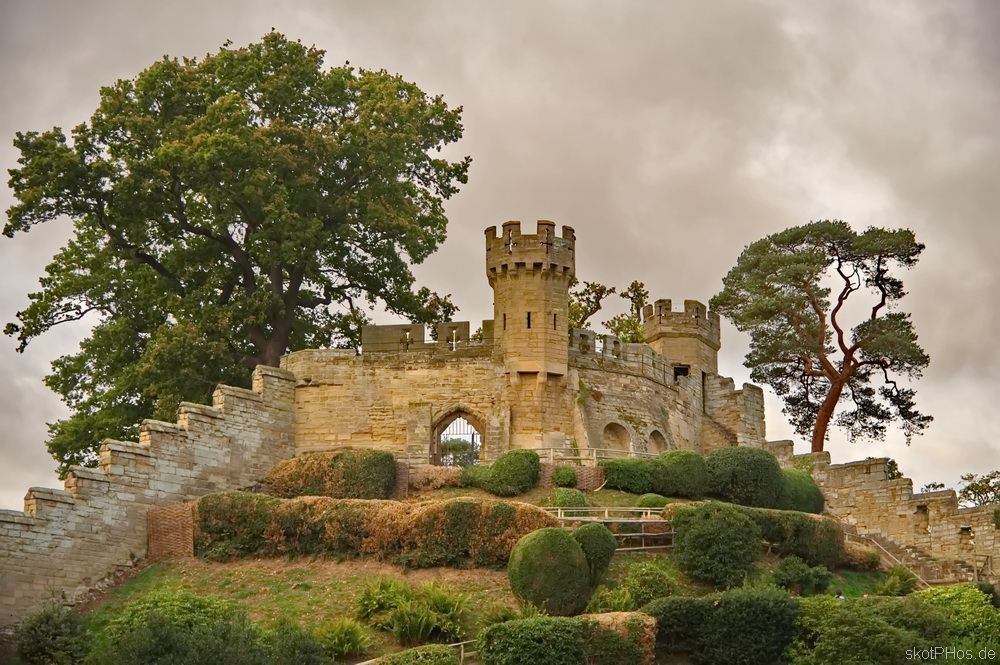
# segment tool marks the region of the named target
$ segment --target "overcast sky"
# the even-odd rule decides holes
[[[932,362],[918,388],[918,406],[936,418],[930,430],[907,448],[899,435],[879,444],[851,444],[836,437],[829,446],[835,462],[888,454],[920,485],[936,479],[954,485],[960,474],[1000,468],[1000,364],[997,254],[1000,240],[1000,3],[988,0],[723,2],[538,0],[493,2],[216,0],[147,2],[0,0],[0,166],[15,167],[14,132],[74,126],[96,109],[99,87],[136,74],[164,55],[199,57],[229,41],[242,46],[272,29],[327,50],[327,62],[394,71],[464,111],[465,136],[457,150],[473,157],[469,183],[447,205],[450,221],[447,243],[417,270],[424,284],[453,296],[462,318],[477,321],[491,315],[491,294],[484,275],[483,228],[512,219],[548,219],[575,227],[578,239],[577,274],[584,279],[619,285],[642,279],[654,298],[710,299],[746,244],[783,228],[825,218],[842,218],[854,226],[911,227],[927,248],[920,263],[904,276],[910,295],[904,300]],[[60,487],[44,445],[47,423],[66,415],[58,399],[41,382],[53,358],[74,351],[86,327],[51,330],[18,356],[13,338],[0,338],[0,507],[19,508],[29,485]],[[0,237],[0,327],[23,308],[51,256],[69,238],[69,224],[54,222],[12,239]],[[726,328],[719,371],[744,382],[746,339]],[[772,397],[767,412],[769,439],[795,438]],[[10,207],[13,195],[3,186],[0,204]]]

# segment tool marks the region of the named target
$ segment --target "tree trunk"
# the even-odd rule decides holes
[[[814,425],[812,437],[812,445],[811,452],[815,453],[824,451],[826,433],[839,399],[846,384],[846,380],[838,379],[832,383],[830,390],[825,398],[817,415],[817,419]]]

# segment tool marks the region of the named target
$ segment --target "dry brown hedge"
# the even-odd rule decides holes
[[[396,469],[394,457],[387,451],[345,449],[329,452],[309,453],[281,462],[270,471],[264,482],[267,493],[284,498],[315,495],[339,498],[372,499],[385,499],[391,497],[396,481]]]
[[[370,557],[397,562],[411,567],[464,566],[496,567],[505,565],[515,543],[524,535],[540,528],[557,525],[558,521],[541,508],[525,503],[465,497],[442,501],[411,503],[382,500],[335,499],[327,497],[303,497],[282,500],[263,495],[234,492],[205,496],[199,502],[196,554],[214,560],[256,557],[316,555],[354,557]]]

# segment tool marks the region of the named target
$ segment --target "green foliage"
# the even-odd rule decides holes
[[[458,659],[453,648],[445,645],[424,645],[384,657],[379,661],[379,665],[459,665]]]
[[[885,579],[877,591],[878,595],[887,596],[904,596],[909,594],[916,590],[918,584],[918,580],[915,574],[903,564],[896,564],[889,569]]]
[[[386,451],[370,450],[343,450],[332,453],[307,454],[281,463],[271,471],[265,481],[270,493],[280,497],[293,497],[307,495],[324,495],[336,498],[383,499],[390,498],[395,488],[396,468],[394,456]]]
[[[485,628],[494,624],[521,619],[530,618],[534,618],[545,615],[542,611],[533,605],[526,603],[521,603],[517,607],[513,607],[503,604],[495,604],[489,605],[480,611],[477,618],[477,625],[480,629]]]
[[[205,496],[198,503],[198,532],[196,536],[196,552],[209,559],[220,561],[251,556],[265,549],[265,534],[271,522],[274,509],[281,502],[277,499],[266,495],[242,492],[232,492]]]
[[[855,665],[885,665],[889,663],[922,662],[908,657],[908,649],[922,650],[932,646],[944,646],[940,643],[929,642],[928,637],[898,624],[913,622],[901,620],[901,613],[891,613],[894,623],[880,612],[886,606],[864,603],[859,599],[840,600],[829,596],[816,596],[800,599],[798,623],[795,636],[785,653],[787,661],[793,665],[840,665],[844,663]]]
[[[74,665],[82,661],[89,648],[90,640],[84,619],[78,613],[53,603],[24,618],[17,626],[13,641],[13,645],[20,659],[28,665]]]
[[[464,439],[458,438],[444,440],[440,442],[440,448],[443,454],[441,464],[447,466],[462,466],[464,467],[477,464],[479,460],[480,449],[480,445]]]
[[[160,591],[151,593],[132,603],[113,619],[98,637],[90,662],[94,665],[147,665],[151,663],[211,663],[215,665],[265,665],[266,651],[262,634],[249,620],[245,609],[234,602],[194,595],[185,591]]]
[[[471,475],[469,479],[474,478],[477,485],[488,492],[500,496],[514,496],[525,492],[537,485],[540,473],[540,460],[537,453],[532,450],[514,450],[502,454],[494,463]]]
[[[649,293],[645,288],[643,282],[634,281],[618,294],[629,302],[629,309],[627,313],[614,316],[610,320],[602,322],[603,326],[614,336],[626,343],[644,343],[644,330],[641,317],[642,308],[646,305]]]
[[[79,353],[57,360],[48,381],[75,413],[51,428],[50,450],[64,466],[78,461],[96,465],[96,444],[110,434],[131,430],[142,417],[170,418],[181,400],[206,401],[217,382],[241,377],[256,364],[276,365],[287,349],[355,345],[369,304],[423,323],[448,319],[456,309],[447,299],[415,285],[410,263],[420,263],[443,241],[447,222],[442,204],[467,180],[468,158],[454,162],[441,158],[439,149],[461,138],[460,112],[389,72],[323,66],[324,52],[273,32],[245,48],[226,47],[203,58],[161,58],[135,77],[101,88],[98,110],[67,137],[62,128],[16,134],[19,163],[9,182],[17,201],[9,210],[4,234],[11,237],[44,222],[71,219],[73,237],[48,266],[41,288],[5,332],[18,337],[21,347],[53,327],[89,315],[95,325]]]
[[[977,589],[989,598],[992,605],[997,608],[1000,608],[1000,592],[993,583],[982,581],[976,583]]]
[[[823,511],[825,500],[823,495],[815,481],[809,473],[796,469],[783,469],[783,487],[782,496],[778,507],[784,510],[794,510],[818,514]]]
[[[548,665],[579,665],[586,662],[586,653],[584,647],[584,625],[578,618],[562,617],[538,617],[495,624],[483,630],[478,637],[479,657],[485,665],[537,665],[542,662]]]
[[[484,665],[580,665],[635,665],[643,660],[639,631],[627,625],[628,637],[603,627],[593,620],[580,617],[541,617],[496,624],[481,632],[478,639],[479,655]]]
[[[913,597],[923,601],[945,613],[948,618],[948,629],[951,636],[957,639],[989,639],[996,640],[1000,633],[1000,613],[992,604],[990,599],[972,584],[928,588],[914,593]]]
[[[480,487],[482,478],[489,474],[490,469],[489,465],[474,465],[462,468],[459,477],[459,484],[464,487]]]
[[[633,562],[628,567],[621,586],[628,591],[636,606],[643,606],[656,599],[675,594],[677,590],[673,580],[664,570],[649,562]]]
[[[995,470],[981,475],[971,473],[962,475],[958,493],[958,499],[963,506],[975,506],[995,504],[1000,503],[1000,470]]]
[[[657,625],[657,646],[670,652],[689,651],[693,650],[711,611],[714,607],[711,600],[704,598],[696,598],[681,596],[668,596],[657,599],[642,607],[641,611],[655,618]]]
[[[824,565],[831,568],[842,560],[844,549],[844,534],[838,522],[832,518],[815,516],[796,511],[774,510],[737,506],[737,509],[755,521],[759,527],[764,540],[772,545],[780,554],[799,556],[811,565]]]
[[[996,528],[1000,530],[1000,508],[996,508],[993,513],[993,523]]]
[[[318,637],[329,657],[336,659],[346,656],[356,656],[365,653],[369,646],[369,637],[362,624],[354,620],[346,618],[340,618],[323,624],[318,630]]]
[[[588,578],[591,588],[595,588],[603,578],[607,571],[617,547],[617,539],[604,524],[594,522],[582,525],[573,531],[572,536],[581,547],[588,567]]]
[[[616,292],[616,287],[608,287],[597,283],[585,281],[581,284],[574,276],[570,283],[568,310],[568,323],[570,328],[577,328],[590,329],[588,319],[602,309],[602,301]]]
[[[764,449],[741,446],[712,450],[705,458],[709,480],[709,493],[717,498],[742,505],[769,508],[776,508],[781,502],[784,489],[784,475],[774,455]]]
[[[796,624],[797,605],[787,592],[770,586],[745,586],[726,591],[718,595],[706,617],[705,623],[696,638],[696,648],[692,654],[692,661],[697,665],[771,665],[780,662],[782,653],[793,638]]]
[[[637,607],[637,603],[630,590],[624,586],[619,586],[613,589],[601,585],[592,595],[586,609],[586,613],[593,614],[612,612],[625,612],[634,611]]]
[[[559,465],[554,469],[553,476],[554,483],[559,487],[576,487],[578,483],[577,473],[574,467],[566,465]]]
[[[329,661],[326,647],[321,639],[317,636],[315,632],[284,617],[274,626],[263,634],[263,641],[267,648],[268,656],[267,661],[268,665],[326,665]]]
[[[778,586],[791,591],[797,590],[799,594],[804,596],[825,593],[832,579],[832,574],[829,569],[824,566],[815,566],[811,567],[800,558],[794,555],[785,558],[776,566],[771,571],[773,581]]]
[[[640,496],[635,505],[641,508],[662,508],[671,502],[670,500],[661,495],[653,493],[648,493]]]
[[[378,617],[386,614],[402,602],[413,600],[415,593],[411,585],[395,577],[379,577],[365,584],[360,591],[355,601],[356,609],[356,616],[363,621],[370,621],[381,627]]]
[[[674,555],[681,570],[694,579],[726,587],[738,585],[754,570],[754,565],[761,555],[761,531],[758,525],[735,506],[713,502],[690,508],[679,509],[674,516]]]
[[[579,490],[572,488],[566,488],[560,487],[553,490],[551,502],[553,507],[569,508],[580,507],[586,507],[587,503],[585,495]],[[565,516],[571,516],[586,515],[585,511],[564,511]]]
[[[567,532],[559,528],[544,528],[524,536],[515,546],[511,554],[507,570],[512,590],[517,597],[534,605],[553,615],[563,616],[577,614],[585,608],[592,590],[587,559],[579,543]]]
[[[616,489],[636,494],[642,494],[649,493],[652,488],[652,475],[651,464],[646,460],[633,458],[600,461],[599,465],[603,467],[605,479],[605,487],[609,489]]]
[[[830,421],[846,430],[850,438],[884,438],[889,422],[899,421],[907,441],[932,421],[914,409],[914,391],[900,386],[892,377],[918,378],[930,360],[919,344],[909,316],[895,307],[905,294],[902,281],[891,274],[892,267],[909,268],[915,265],[924,246],[916,242],[912,231],[870,228],[859,235],[842,221],[820,221],[782,231],[751,244],[741,255],[735,267],[723,279],[724,289],[710,300],[711,307],[752,337],[745,363],[753,380],[771,386],[785,402],[784,411],[799,434],[812,433],[812,451],[822,451]],[[868,306],[842,308],[850,296],[859,291],[871,297]],[[844,312],[863,311],[867,315],[852,328],[841,320]],[[853,407],[833,419],[835,409],[843,401]],[[838,285],[834,304],[831,300],[830,278]],[[871,382],[880,380],[877,390]]]
[[[705,496],[708,492],[708,470],[705,459],[696,452],[685,450],[676,450],[660,454],[656,460],[653,484],[653,491],[666,496],[672,496],[696,499]]]
[[[458,641],[462,637],[469,601],[468,596],[456,593],[435,583],[427,583],[415,588],[403,581],[388,577],[372,580],[363,587],[356,600],[356,613],[358,617],[378,628],[392,632],[402,645],[409,646],[428,641]]]

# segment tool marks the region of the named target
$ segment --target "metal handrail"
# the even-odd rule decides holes
[[[895,565],[901,565],[907,568],[914,576],[918,581],[922,588],[930,588],[932,585],[915,572],[911,566],[902,561],[894,555],[880,543],[875,539],[859,534],[852,536],[854,540],[859,541],[865,544],[873,545],[879,550]]]

